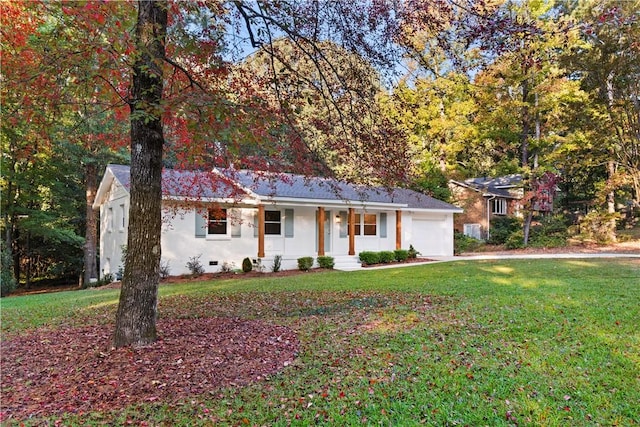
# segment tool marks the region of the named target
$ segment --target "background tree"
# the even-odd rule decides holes
[[[584,128],[590,139],[588,143],[593,146],[592,155],[606,168],[607,180],[599,186],[606,205],[609,221],[609,239],[615,240],[616,205],[637,206],[639,201],[640,163],[640,93],[639,79],[640,67],[638,60],[640,49],[637,41],[640,36],[640,3],[636,1],[624,2],[581,2],[563,4],[565,13],[570,14],[580,25],[581,42],[563,55],[567,66],[580,81],[583,89],[591,94],[589,121]]]

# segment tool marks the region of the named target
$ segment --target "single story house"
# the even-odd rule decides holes
[[[453,214],[463,212],[460,208],[412,190],[396,188],[392,190],[354,185],[331,179],[289,174],[230,169],[215,169],[209,172],[180,171],[165,169],[163,173],[163,226],[161,238],[162,262],[168,264],[172,275],[190,273],[186,265],[193,257],[198,257],[206,272],[218,272],[224,267],[239,268],[245,256],[260,262],[268,270],[275,256],[281,256],[283,269],[297,269],[297,259],[306,256],[314,257],[325,255],[334,257],[338,269],[358,269],[358,252],[406,249],[411,245],[424,256],[453,256]],[[94,209],[100,209],[100,275],[115,274],[123,267],[122,254],[126,246],[130,195],[130,167],[112,164],[107,167],[97,192]]]
[[[479,239],[488,239],[490,231],[492,218],[499,216],[521,216],[522,205],[521,201],[524,196],[522,176],[518,173],[495,178],[486,177],[472,178],[462,181],[450,180],[449,185],[453,196],[454,204],[462,208],[464,213],[456,216],[454,223],[454,231]]]

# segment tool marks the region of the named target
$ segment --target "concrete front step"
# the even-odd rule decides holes
[[[362,267],[358,256],[340,255],[342,256],[334,256],[334,269],[344,271],[351,271],[360,270]]]

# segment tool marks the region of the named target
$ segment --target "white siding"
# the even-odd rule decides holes
[[[107,274],[112,274],[115,276],[120,268],[124,266],[122,259],[122,247],[127,244],[128,217],[130,199],[128,191],[120,185],[117,181],[113,181],[105,202],[100,207],[100,276]],[[122,227],[123,221],[124,214],[124,227]]]

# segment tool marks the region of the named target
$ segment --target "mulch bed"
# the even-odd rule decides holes
[[[299,342],[295,333],[288,328],[257,321],[223,318],[205,318],[201,319],[162,319],[158,321],[159,341],[146,347],[110,348],[113,325],[104,325],[37,331],[7,340],[2,342],[1,362],[2,370],[0,422],[10,420],[23,420],[69,413],[116,410],[132,404],[157,401],[176,402],[188,397],[212,393],[226,386],[239,386],[262,379],[283,369],[293,361],[299,350]]]

